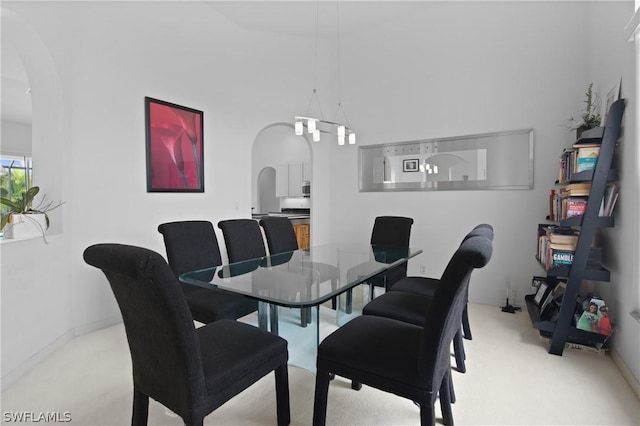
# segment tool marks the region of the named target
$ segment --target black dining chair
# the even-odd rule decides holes
[[[163,223],[158,226],[158,231],[162,234],[166,250],[168,263],[177,278],[186,272],[220,266],[222,261],[217,238],[212,223],[208,221],[196,220]],[[203,288],[181,282],[180,284],[193,317],[197,321],[205,324],[222,319],[237,319],[254,312],[257,310],[257,302],[252,299],[215,288]]]
[[[231,219],[218,222],[218,227],[222,231],[229,261],[229,263],[233,263],[240,262],[245,260],[261,258],[266,256],[266,252],[262,235],[258,222],[252,219]]]
[[[396,248],[408,248],[413,219],[411,218],[396,216],[379,216],[375,218],[370,241],[372,248],[373,258],[376,262],[389,263],[389,259],[386,258],[387,250],[377,250],[376,247],[387,248],[391,247]],[[375,297],[375,287],[383,287],[385,291],[392,287],[395,282],[407,276],[407,263],[405,262],[382,273],[368,278],[361,283],[369,285],[369,301]],[[353,293],[351,289],[346,292],[346,305],[345,309],[347,313],[352,313]],[[347,271],[347,277],[358,277],[360,266],[356,265]]]
[[[363,315],[373,315],[396,319],[416,325],[423,326],[425,319],[425,313],[424,306],[428,305],[432,300],[438,287],[441,283],[440,279],[425,277],[407,277],[398,281],[391,290],[368,303],[363,309]],[[457,370],[462,373],[466,372],[465,354],[462,331],[460,329],[454,337],[453,342]],[[490,225],[482,224],[475,227],[463,238],[462,243],[473,236],[481,236],[493,241],[493,229]],[[464,328],[464,323],[468,324],[468,308],[465,302],[461,320],[461,328]],[[468,301],[468,287],[464,299]]]
[[[370,241],[372,246],[393,247],[408,247],[410,238],[412,224],[414,223],[412,218],[396,216],[379,216],[375,218]],[[375,287],[381,287],[388,291],[398,280],[407,276],[407,262],[390,269],[384,273],[375,276],[368,279],[365,283],[370,286],[370,300],[374,299]],[[375,259],[384,263],[385,258]]]
[[[419,276],[409,276],[398,281],[394,286],[394,290],[403,291],[431,296],[435,293],[435,290],[439,284],[439,279]],[[492,225],[484,223],[476,226],[473,229],[465,238],[476,235],[483,235],[493,240],[494,236],[494,229]],[[470,326],[467,306],[465,305],[462,321],[463,332],[463,337],[468,340],[472,340],[472,336]]]
[[[453,338],[460,327],[460,317],[465,304],[466,291],[472,269],[485,266],[492,256],[492,242],[486,237],[477,236],[470,238],[461,244],[447,265],[431,304],[423,307],[426,313],[423,327],[385,317],[366,315],[357,317],[338,329],[323,340],[318,349],[313,426],[323,426],[326,422],[327,403],[330,379],[334,374],[412,400],[420,406],[420,421],[422,426],[435,424],[435,401],[439,397],[445,425],[453,424],[451,405],[450,372],[450,346]]]
[[[263,229],[269,250],[270,255],[294,251],[299,249],[298,244],[293,226],[291,222],[288,218],[274,216],[262,218],[259,223]],[[320,283],[330,279],[332,288],[336,290],[339,272],[335,266],[323,263],[315,262],[311,263],[313,269],[318,272]],[[336,297],[332,298],[332,309],[336,309]],[[310,319],[310,314],[307,318]]]
[[[133,366],[133,409],[131,425],[147,425],[149,397],[156,400],[181,417],[186,425],[201,426],[207,415],[272,371],[275,372],[277,416],[277,425],[288,425],[290,421],[288,374],[287,368],[288,352],[286,340],[247,324],[231,320],[218,320],[196,329],[193,319],[175,275],[161,255],[148,249],[120,244],[96,244],[87,248],[83,255],[85,262],[102,270],[108,280],[121,312]]]
[[[262,234],[258,221],[251,219],[231,219],[218,222],[218,226],[222,231],[230,264],[251,259],[261,258],[266,256],[266,251]],[[305,328],[310,321],[310,310],[302,308],[301,311],[300,325]],[[271,309],[278,309],[272,305]],[[301,291],[306,290],[301,287]]]

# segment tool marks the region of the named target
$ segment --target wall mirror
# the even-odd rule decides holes
[[[359,147],[359,188],[360,192],[391,191],[442,190],[533,189],[533,129],[509,131],[432,139],[363,146]]]

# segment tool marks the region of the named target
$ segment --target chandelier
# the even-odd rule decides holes
[[[323,116],[316,88],[316,75],[314,75],[314,87],[310,101],[308,111],[309,111],[315,99],[320,114],[320,118],[311,117],[309,113],[305,116],[294,116],[294,126],[295,134],[299,136],[303,135],[306,127],[307,132],[312,136],[314,142],[320,141],[320,134],[323,133],[337,136],[338,145],[344,145],[346,140],[350,144],[356,144],[356,134],[351,128],[341,103],[340,78],[340,53],[339,49],[340,45],[339,32],[339,5],[336,1],[336,38],[337,50],[338,72],[338,110],[336,115],[339,117],[341,112],[346,124],[325,120]],[[319,0],[317,1],[316,20],[315,51],[315,72],[317,75],[318,46]]]

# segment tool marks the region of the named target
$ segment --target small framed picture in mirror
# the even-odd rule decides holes
[[[403,172],[418,172],[419,170],[419,160],[417,159],[406,159],[404,160],[403,161]]]

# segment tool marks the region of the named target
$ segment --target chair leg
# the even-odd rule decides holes
[[[435,412],[434,408],[433,403],[429,404],[420,404],[420,426],[434,426],[436,422],[435,419]]]
[[[454,351],[456,362],[456,367],[458,372],[464,373],[466,372],[465,357],[466,359],[464,348],[461,328],[456,334],[453,339]]]
[[[352,313],[352,309],[353,299],[352,289],[348,289],[346,293],[346,301],[345,312],[346,314],[350,314]]]
[[[444,424],[448,426],[453,424],[453,417],[451,407],[451,401],[450,397],[451,393],[450,384],[451,384],[450,375],[450,370],[447,370],[441,384],[439,395],[441,410],[442,411]]]
[[[465,305],[462,317],[462,323],[464,334],[464,338],[468,340],[472,340],[472,336],[469,323],[468,310],[466,303]]]
[[[329,377],[330,373],[326,370],[317,369],[316,375],[316,379],[313,414],[313,426],[324,426],[326,423],[326,415],[328,395],[329,385]]]
[[[133,409],[131,425],[134,426],[146,426],[148,419],[148,413],[149,397],[141,392],[134,386],[133,405]]]
[[[362,386],[362,383],[358,382],[354,380],[352,380],[351,387],[352,389],[357,391],[361,390]]]
[[[336,310],[337,308],[337,297],[333,297],[331,300],[331,306],[333,310]],[[331,282],[332,289],[334,292],[337,288],[337,281],[336,279],[332,279]]]
[[[308,315],[306,308],[300,308],[300,326],[302,327],[306,327],[308,323],[307,315]]]
[[[456,398],[453,382],[452,374],[449,374],[449,387],[450,393],[449,391],[450,397],[450,401],[452,404],[456,402]]]
[[[277,422],[278,426],[286,426],[290,424],[290,402],[289,393],[288,370],[287,364],[283,364],[275,370],[276,395],[277,413]]]

